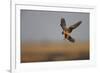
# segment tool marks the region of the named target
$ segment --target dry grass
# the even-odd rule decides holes
[[[50,61],[54,61],[69,60],[84,60],[89,59],[89,42],[82,42],[70,43],[66,41],[61,42],[63,41],[57,42],[58,41],[54,42],[25,42],[21,43],[21,61],[22,63],[29,62],[35,62]]]

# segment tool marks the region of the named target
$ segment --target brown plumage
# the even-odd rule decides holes
[[[82,21],[79,21],[76,23],[67,28],[66,26],[66,22],[64,18],[61,18],[61,24],[60,24],[63,30],[62,34],[64,35],[64,39],[67,39],[71,42],[75,42],[75,39],[70,36],[70,33],[82,23]]]

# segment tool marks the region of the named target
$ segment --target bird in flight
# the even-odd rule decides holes
[[[69,27],[66,27],[66,22],[64,18],[61,18],[61,22],[60,26],[62,27],[63,31],[62,30],[62,35],[64,35],[64,40],[67,39],[71,42],[73,42],[74,44],[75,40],[75,39],[70,36],[72,35],[70,35],[73,30],[79,26],[82,22],[83,21],[79,21]]]

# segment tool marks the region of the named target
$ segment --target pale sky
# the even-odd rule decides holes
[[[72,37],[76,39],[74,40],[89,40],[89,13],[85,13],[73,12],[58,12],[48,11],[44,11],[28,10],[21,10],[21,40],[24,41],[44,40],[62,40],[64,38],[62,34],[62,29],[60,25],[60,21],[62,17],[65,18],[66,22],[67,27],[68,26],[72,25],[76,22],[81,20],[82,22],[82,24],[74,30],[73,31],[71,34]]]

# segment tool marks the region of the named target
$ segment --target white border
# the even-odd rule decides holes
[[[23,71],[21,72],[30,71],[46,70],[50,69],[48,70],[55,69],[60,69],[75,68],[81,68],[79,67],[85,68],[91,66],[92,68],[95,64],[95,47],[94,49],[95,43],[94,39],[95,37],[95,30],[94,32],[95,24],[94,26],[95,18],[95,9],[92,7],[87,8],[89,7],[84,8],[86,7],[73,6],[69,5],[71,6],[61,6],[57,5],[59,6],[49,5],[51,6],[47,5],[49,6],[44,5],[40,5],[24,4],[17,4],[13,3],[15,4],[12,3],[12,13],[11,18],[12,16],[11,20],[12,18],[11,25],[12,23],[11,30],[11,34],[12,32],[11,37],[12,37],[11,40],[12,44],[11,42],[11,72],[16,72]],[[69,12],[67,11],[72,12],[85,12],[83,13],[87,12],[90,13],[90,60],[86,60],[76,61],[72,60],[74,61],[67,61],[53,62],[49,62],[33,63],[25,63],[21,64],[20,61],[20,9],[39,10],[44,10],[48,11],[46,10],[53,11],[63,11],[67,12],[65,11]]]

